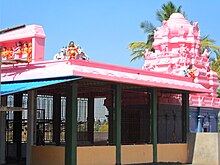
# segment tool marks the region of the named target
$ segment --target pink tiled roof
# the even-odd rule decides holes
[[[37,62],[29,64],[21,64],[14,66],[2,66],[2,81],[7,81],[22,80],[44,78],[56,77],[67,76],[72,76],[70,75],[80,76],[93,79],[115,82],[131,84],[153,87],[175,89],[188,91],[195,92],[211,92],[200,84],[193,83],[191,79],[189,78],[161,73],[150,71],[143,71],[143,70],[124,67],[119,66],[100,63],[88,61],[78,60],[73,60],[70,64],[66,64],[66,61],[51,61]]]

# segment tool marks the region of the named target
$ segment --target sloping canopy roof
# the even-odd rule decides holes
[[[77,78],[64,78],[48,79],[44,79],[29,81],[22,81],[8,82],[4,82],[1,86],[0,96],[8,95],[11,94],[26,91],[33,89],[41,88],[47,86],[63,83],[71,81],[74,81],[82,78],[79,77]]]
[[[201,85],[192,82],[192,79],[184,77],[171,75],[167,74],[150,71],[145,71],[143,70],[124,67],[88,61],[78,60],[74,60],[68,63],[65,61],[52,61],[36,62],[28,65],[20,64],[15,67],[11,66],[4,66],[2,69],[2,81],[10,81],[21,80],[34,79],[55,77],[72,76],[81,76],[87,78],[99,80],[115,82],[129,84],[151,87],[162,88],[174,89],[179,90],[188,91],[196,93],[203,92],[209,93],[210,91]]]
[[[29,26],[25,26],[21,28],[19,28],[15,30],[0,34],[0,43],[3,42],[15,40],[27,38],[38,37],[45,38],[46,36],[42,27],[43,26],[37,25],[27,25]]]

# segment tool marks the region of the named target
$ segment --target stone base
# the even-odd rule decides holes
[[[218,133],[190,133],[188,136],[188,154],[189,152],[188,158],[189,158],[188,162],[190,163],[204,165],[219,165],[220,163],[220,155],[219,157],[220,151],[220,134]]]

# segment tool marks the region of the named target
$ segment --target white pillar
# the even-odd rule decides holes
[[[2,111],[0,111],[0,164],[4,164],[5,162],[5,156],[6,140],[5,134],[6,122],[6,113]],[[6,106],[7,101],[6,97],[2,97],[2,105]]]
[[[31,147],[32,147],[34,143],[35,123],[36,113],[35,109],[36,105],[35,103],[36,93],[33,89],[32,91],[28,91],[28,113],[27,130],[27,140],[26,157],[26,164],[29,165],[31,164]]]

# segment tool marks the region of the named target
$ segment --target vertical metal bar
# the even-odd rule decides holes
[[[77,165],[77,101],[77,84],[78,83],[74,82],[67,88],[67,101],[66,120],[66,130],[65,142],[66,140],[65,147],[65,165]]]
[[[16,143],[17,149],[17,154],[16,152],[17,160],[21,160],[22,146],[22,111],[15,111],[14,114],[13,132],[13,142]],[[15,94],[14,97],[14,107],[22,107],[22,102],[23,94]]]
[[[60,144],[60,129],[61,125],[60,127],[61,119],[61,95],[59,94],[55,94],[53,97],[53,143],[54,141],[56,145],[59,146]]]
[[[91,144],[94,144],[94,97],[92,96],[90,96],[88,102],[88,128],[87,126],[88,130],[88,138]]]
[[[120,84],[116,84],[115,93],[115,114],[116,112],[115,116],[116,120],[115,119],[116,123],[115,127],[116,133],[116,139],[115,137],[116,141],[116,165],[121,165],[121,86]]]
[[[157,163],[157,89],[153,89],[152,91],[151,100],[151,105],[152,121],[152,136],[153,152],[153,162],[156,163]]]

